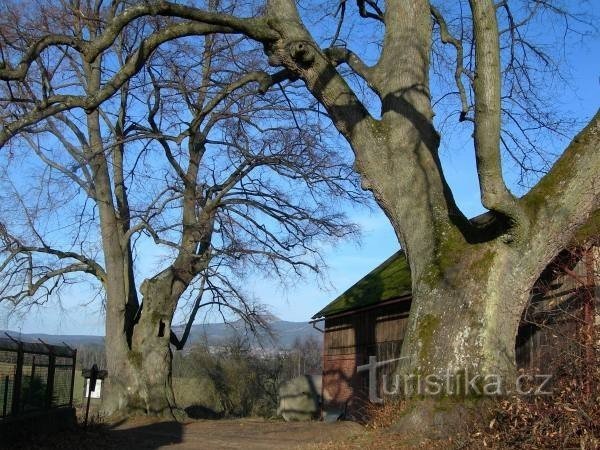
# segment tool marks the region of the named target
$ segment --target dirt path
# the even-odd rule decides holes
[[[114,429],[112,433],[128,435],[128,440],[133,438],[136,443],[136,448],[163,449],[240,449],[246,450],[291,449],[299,448],[311,444],[343,439],[362,432],[362,427],[354,423],[348,422],[341,422],[329,424],[319,422],[305,423],[298,422],[288,423],[277,421],[269,421],[258,419],[240,419],[238,420],[214,420],[196,421],[184,424],[170,422],[156,423],[150,423],[128,422]]]
[[[299,449],[309,447],[314,448],[314,444],[342,440],[365,433],[359,424],[348,422],[339,422],[330,424],[319,422],[296,422],[270,421],[262,419],[210,420],[201,420],[184,423],[172,422],[161,422],[148,418],[136,418],[114,425],[99,425],[91,427],[86,431],[79,429],[71,432],[49,436],[32,436],[26,441],[11,443],[7,448],[0,438],[0,448],[36,450],[47,449],[76,450],[108,450],[116,449],[133,450],[184,449],[217,450],[221,449],[270,450]]]

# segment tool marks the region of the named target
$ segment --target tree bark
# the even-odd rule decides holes
[[[508,391],[515,375],[515,339],[522,312],[527,304],[530,290],[537,275],[543,268],[539,262],[524,264],[515,263],[514,255],[497,246],[482,243],[479,248],[462,250],[453,262],[433,277],[416,283],[413,287],[413,305],[403,347],[403,356],[408,358],[402,368],[403,374],[417,374],[423,377],[430,375],[438,377],[454,376],[466,374],[479,375],[482,380],[487,376],[498,376],[503,384],[500,395]],[[445,394],[480,396],[481,392],[459,392],[453,391]]]
[[[127,345],[125,333],[115,336],[107,335],[106,348],[109,364],[109,396],[104,399],[103,408],[107,414],[140,414],[180,419],[183,415],[176,405],[172,384],[171,368],[172,356],[170,345],[170,337],[172,321],[178,299],[189,284],[191,277],[190,273],[178,274],[176,270],[170,267],[151,279],[144,281],[140,290],[143,296],[142,307],[133,325],[131,344]],[[107,312],[107,324],[122,321],[123,311],[114,311],[113,315]]]
[[[321,49],[302,22],[294,0],[269,0],[263,17],[244,19],[167,2],[134,5],[115,18],[92,45],[58,35],[38,42],[16,67],[0,67],[0,78],[13,81],[24,77],[31,63],[47,45],[69,45],[80,50],[90,62],[103,52],[130,21],[147,15],[176,16],[183,22],[152,34],[105,87],[100,90],[99,69],[92,62],[85,77],[90,80],[87,96],[58,99],[4,127],[0,142],[5,142],[13,133],[52,114],[76,107],[94,108],[117,91],[137,71],[157,46],[178,36],[218,33],[240,33],[262,44],[271,65],[281,67],[288,78],[301,80],[321,105],[354,151],[356,170],[390,220],[409,261],[412,275],[413,304],[402,352],[407,358],[401,368],[404,374],[444,376],[469,372],[504,377],[506,389],[515,373],[515,338],[522,312],[538,274],[600,208],[600,153],[600,112],[573,141],[553,167],[522,199],[512,196],[503,179],[500,149],[502,97],[502,64],[496,6],[491,0],[470,0],[475,51],[474,95],[474,146],[482,204],[490,210],[487,222],[467,220],[457,207],[444,176],[438,154],[439,136],[434,127],[429,82],[432,31],[431,4],[425,0],[387,0],[381,20],[386,27],[378,63],[368,67],[349,49]],[[125,312],[137,304],[131,289],[129,253],[120,237],[106,161],[101,155],[97,113],[89,113],[88,126],[94,133],[89,158],[94,175],[95,195],[99,210],[107,277],[107,350],[110,354],[115,396],[106,403],[159,415],[171,408],[169,330],[176,302],[194,273],[192,256],[197,245],[208,246],[199,221],[195,214],[195,182],[203,149],[190,139],[190,164],[185,175],[182,250],[172,267],[143,285],[144,307],[137,324]],[[345,61],[382,101],[380,119],[371,115],[336,67]],[[444,23],[438,11],[438,23]]]

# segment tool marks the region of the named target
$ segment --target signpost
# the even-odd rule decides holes
[[[96,386],[98,380],[103,380],[107,375],[107,370],[99,370],[97,365],[95,363],[91,369],[86,369],[82,370],[83,377],[87,380],[88,384],[87,395],[87,401],[85,419],[85,428],[87,428],[89,412],[91,396],[92,392],[95,390]]]

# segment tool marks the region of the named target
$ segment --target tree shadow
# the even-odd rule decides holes
[[[407,154],[420,152],[419,148],[425,147],[440,178],[442,193],[448,209],[448,219],[458,230],[469,244],[478,244],[492,241],[505,234],[515,226],[513,219],[498,211],[489,211],[474,218],[468,219],[456,203],[453,193],[447,181],[439,155],[440,136],[434,126],[432,118],[416,108],[411,99],[417,96],[429,97],[429,87],[419,83],[415,83],[383,95],[377,94],[381,101],[381,117],[391,114],[397,114],[406,120],[416,132],[418,137],[413,146],[412,152],[406,150]],[[353,101],[348,104],[329,105],[330,116],[344,118],[344,126],[350,135],[354,133],[357,126],[370,116],[362,104]],[[324,89],[339,72],[332,67],[320,74],[316,83],[316,89]],[[432,212],[437,199],[431,198],[431,189],[426,189],[424,202]],[[417,161],[414,169],[426,172],[431,171],[432,167]],[[429,184],[430,177],[425,174],[423,178],[426,184]],[[376,200],[388,215],[387,208],[379,202],[376,195]],[[426,54],[420,54],[424,61],[428,58]],[[419,79],[415,73],[412,78]],[[415,191],[410,194],[415,196]]]
[[[16,436],[10,440],[0,439],[0,449],[22,450],[39,449],[84,449],[88,450],[103,449],[120,449],[124,448],[152,450],[183,442],[183,424],[174,421],[146,423],[137,426],[124,420],[111,425],[103,424],[90,424],[87,429],[81,426],[67,430],[50,433],[38,433],[32,432]]]
[[[126,448],[127,445],[130,448],[150,450],[153,449],[158,449],[166,445],[178,444],[183,442],[183,424],[175,421],[170,421],[166,422],[157,422],[133,427],[119,428],[112,427],[106,430],[109,443],[115,442],[117,448]],[[92,449],[96,447],[92,445],[83,447]]]

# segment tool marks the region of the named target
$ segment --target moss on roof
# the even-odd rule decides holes
[[[400,250],[364,277],[320,311],[313,316],[313,319],[325,317],[381,302],[412,293],[411,292],[411,278],[410,269],[406,258],[404,252]]]
[[[393,255],[317,313],[311,319],[317,319],[367,306],[406,295],[411,294],[411,278],[410,269],[404,252],[400,250]],[[573,243],[578,244],[600,234],[600,210],[596,210],[591,216],[587,223],[579,229],[575,235]],[[486,213],[473,220],[485,219]]]

